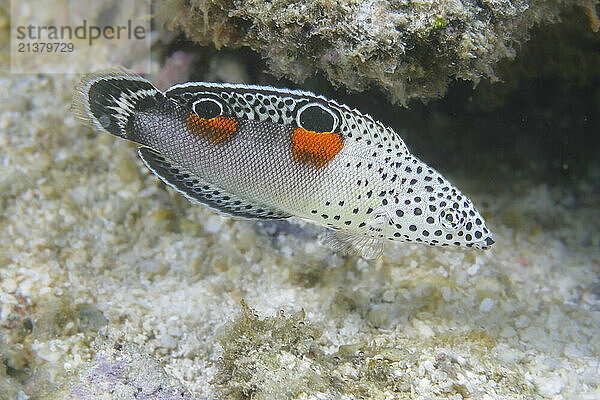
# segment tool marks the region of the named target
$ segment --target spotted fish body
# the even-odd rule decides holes
[[[75,89],[73,101],[74,115],[82,121],[104,131],[140,144],[139,155],[148,168],[166,183],[189,198],[222,213],[238,217],[262,219],[280,219],[294,216],[314,221],[333,229],[328,241],[339,250],[358,253],[369,259],[381,254],[385,240],[394,240],[485,249],[494,243],[493,235],[471,201],[437,172],[410,154],[402,139],[391,129],[354,109],[308,92],[247,85],[196,82],[175,85],[163,93],[142,77],[122,68],[86,75]]]

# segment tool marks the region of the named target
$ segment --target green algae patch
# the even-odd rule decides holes
[[[213,383],[218,385],[218,393],[224,398],[238,399],[287,398],[295,397],[304,392],[324,390],[328,384],[325,378],[314,369],[310,360],[317,356],[311,352],[315,339],[320,336],[320,332],[306,321],[303,310],[287,315],[281,311],[277,316],[262,318],[243,301],[241,301],[242,310],[240,315],[232,322],[224,327],[218,339],[224,351],[218,361],[218,370]]]
[[[33,335],[38,339],[47,340],[69,336],[79,333],[88,332],[96,332],[101,328],[108,324],[108,321],[101,311],[91,304],[87,304],[73,305],[72,299],[61,298],[41,308],[34,323]]]
[[[441,16],[437,15],[433,17],[431,25],[431,29],[434,31],[443,29],[446,27],[447,23],[445,19]]]
[[[453,347],[468,346],[472,352],[477,352],[484,356],[490,353],[497,343],[495,339],[490,336],[483,330],[471,330],[467,332],[458,332],[452,331],[439,335],[437,338],[445,344]]]

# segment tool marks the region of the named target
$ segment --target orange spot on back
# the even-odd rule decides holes
[[[214,144],[230,140],[232,134],[236,132],[237,121],[236,118],[219,116],[208,120],[200,117],[194,113],[190,113],[186,120],[187,128],[193,133],[208,138]]]
[[[341,149],[343,145],[340,135],[329,132],[320,132],[308,131],[298,126],[294,131],[292,135],[292,149],[295,161],[300,162],[305,162],[309,164],[313,164],[318,168],[324,166],[336,156]]]

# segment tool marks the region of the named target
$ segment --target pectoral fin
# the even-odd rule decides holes
[[[364,232],[352,230],[329,230],[324,242],[332,247],[337,251],[348,254],[360,255],[362,257],[366,259],[375,259],[383,253],[384,245],[383,241],[373,237],[365,235]]]

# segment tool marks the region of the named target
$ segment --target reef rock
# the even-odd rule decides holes
[[[182,29],[189,38],[201,44],[213,43],[217,48],[248,46],[266,57],[271,73],[300,81],[320,71],[335,85],[359,92],[374,84],[389,94],[391,100],[405,104],[412,99],[424,100],[442,96],[448,84],[455,79],[469,80],[476,83],[483,78],[497,80],[494,68],[499,59],[514,57],[520,44],[528,38],[528,30],[536,24],[557,21],[560,11],[568,5],[580,4],[572,0],[549,0],[539,1],[517,0],[467,0],[463,1],[403,0],[301,0],[297,1],[227,0],[166,0],[158,5],[156,14],[165,21],[170,29]]]

